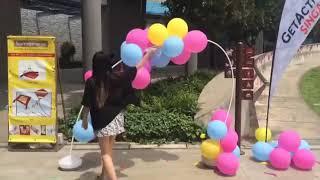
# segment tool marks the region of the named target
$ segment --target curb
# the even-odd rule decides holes
[[[117,150],[134,150],[153,149],[165,149],[169,150],[180,149],[196,149],[200,148],[200,145],[193,145],[185,143],[175,144],[161,144],[163,145],[149,144],[146,145],[134,143],[121,142],[117,142],[116,144],[115,142],[114,149]],[[73,148],[75,150],[100,150],[98,143],[83,144],[81,143],[74,143]],[[71,144],[72,143],[68,143],[63,146],[70,146]]]
[[[153,149],[165,149],[169,150],[180,149],[198,149],[200,148],[200,144],[190,144],[186,143],[172,144],[164,144],[160,145],[154,144],[149,144],[145,145],[136,143],[120,142],[116,142],[114,146],[114,150],[134,150]],[[73,146],[73,150],[100,150],[99,144],[97,143],[84,143],[74,142]],[[8,147],[8,143],[0,143],[0,149],[7,149]],[[69,141],[68,143],[61,145],[61,146],[69,148],[71,145],[71,143]]]
[[[175,144],[165,144],[159,145],[153,144],[145,145],[134,143],[121,142],[117,142],[114,146],[114,150],[134,150],[155,149],[171,150],[175,150],[182,149],[180,150],[190,149],[200,149],[200,143],[194,144],[185,143]],[[73,145],[73,150],[100,150],[99,144],[97,143],[85,143],[87,144],[75,142]],[[7,143],[0,143],[0,149],[5,149],[9,148]],[[243,144],[242,149],[248,150],[252,149],[253,145],[244,145]],[[311,150],[320,150],[320,145],[311,145]],[[61,146],[65,147],[69,147],[68,148],[72,145],[69,142]]]

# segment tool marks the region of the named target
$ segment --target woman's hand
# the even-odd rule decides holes
[[[88,114],[90,110],[88,107],[84,107],[82,115],[82,119],[83,119],[82,123],[82,127],[86,130],[88,127]]]
[[[157,48],[155,47],[151,47],[147,49],[147,54],[145,55],[148,55],[150,57],[154,56],[155,52],[156,54]]]
[[[82,123],[82,128],[86,130],[87,130],[88,126],[88,121],[87,120],[83,120]]]
[[[138,69],[144,66],[146,62],[151,60],[155,53],[156,53],[157,49],[156,47],[150,47],[152,48],[148,48],[146,54],[145,54],[140,62],[136,67]]]

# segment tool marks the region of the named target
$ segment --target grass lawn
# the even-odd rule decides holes
[[[302,95],[309,106],[313,108],[319,115],[320,113],[320,67],[318,67],[311,70],[305,74],[301,82],[301,86],[300,87]]]

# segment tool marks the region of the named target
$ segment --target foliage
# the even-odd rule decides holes
[[[197,73],[194,75],[185,77],[181,77],[177,79],[170,78],[166,80],[160,81],[154,84],[145,91],[141,91],[139,94],[142,102],[140,107],[132,106],[128,107],[126,115],[126,122],[125,124],[127,132],[126,136],[128,140],[143,143],[148,142],[155,143],[159,143],[175,141],[182,141],[187,142],[199,140],[199,136],[203,129],[195,123],[193,118],[197,111],[197,101],[200,94],[205,85],[213,78],[214,74],[212,73]]]
[[[81,62],[75,62],[74,60],[74,56],[76,52],[75,46],[70,42],[67,41],[63,43],[60,48],[60,53],[59,64],[61,68],[71,68],[80,67],[82,66]]]
[[[61,46],[60,50],[61,54],[61,57],[71,58],[75,53],[76,52],[75,47],[71,42],[65,41],[67,42],[64,42]]]
[[[192,28],[198,28],[204,31],[208,34],[210,39],[215,39],[221,42],[223,38],[228,37],[232,41],[243,40],[250,43],[250,38],[254,38],[258,33],[261,28],[261,24],[255,6],[254,0],[244,0],[240,1],[226,0],[168,0],[164,2],[164,5],[168,6],[169,11],[167,15],[171,17],[182,17],[188,21]]]
[[[302,95],[307,104],[318,113],[320,114],[320,67],[313,69],[306,73],[303,78],[301,82],[301,87],[300,87]]]
[[[247,44],[252,45],[258,34],[261,30],[265,30],[274,34],[276,33],[281,16],[283,0],[243,0],[239,1],[231,0],[166,0],[163,4],[167,6],[170,11],[166,14],[170,17],[181,17],[187,20],[191,24],[192,28],[198,28],[204,30],[209,36],[209,38],[214,39],[219,42],[221,42],[225,39],[232,42],[243,41]]]
[[[126,135],[128,139],[135,142],[144,143],[153,143],[178,142],[187,142],[198,141],[202,130],[198,125],[194,122],[192,117],[183,114],[168,112],[170,111],[152,112],[145,112],[141,111],[141,112],[126,113],[126,120],[125,127],[127,132]]]
[[[175,78],[169,78],[165,80],[157,82],[150,87],[145,91],[140,91],[139,95],[141,100],[141,107],[134,107],[133,109],[129,109],[129,112],[135,108],[143,110],[149,112],[160,112],[166,110],[171,112],[175,112],[185,114],[189,116],[194,116],[196,112],[197,108],[197,100],[203,88],[207,83],[207,82],[213,78],[214,74],[212,73],[196,73],[196,74],[189,76],[182,77],[174,79]]]

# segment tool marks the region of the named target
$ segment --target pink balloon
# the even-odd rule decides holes
[[[195,31],[191,31],[185,36],[184,41],[185,46],[187,51],[194,53],[198,53],[202,51],[207,47],[208,41],[207,36],[202,32],[198,30],[193,30]]]
[[[236,173],[239,168],[240,163],[238,158],[232,153],[223,153],[219,155],[217,161],[217,167],[221,173],[225,174],[226,175],[232,176],[236,175]]]
[[[300,136],[297,132],[290,130],[289,130],[281,133],[278,140],[279,144],[279,148],[280,147],[290,152],[294,152],[297,151],[300,145],[301,140]]]
[[[150,83],[151,82],[151,78],[150,74],[146,68],[142,67],[137,70],[136,76],[132,83],[132,87],[136,89],[143,89],[147,87]]]
[[[86,82],[88,79],[92,77],[93,73],[93,71],[92,70],[88,70],[84,75],[84,78]]]
[[[131,30],[127,35],[126,39],[126,43],[133,43],[139,46],[143,51],[147,48],[148,48],[149,42],[149,41],[147,37],[147,32],[144,30],[138,28]]]
[[[147,69],[149,73],[150,73],[152,69],[150,61],[149,60],[145,63],[144,68],[146,68]]]
[[[229,130],[229,131],[225,137],[220,141],[220,143],[222,147],[224,152],[233,152],[233,150],[237,147],[238,137],[237,133],[233,130]]]
[[[225,120],[228,114],[227,111],[226,111],[223,109],[219,109],[217,110],[212,114],[211,121],[216,120],[220,121],[225,122]],[[227,127],[230,128],[231,124],[233,120],[232,116],[229,113],[229,115],[226,122]]]
[[[277,169],[284,170],[289,168],[291,161],[291,157],[290,152],[286,151],[285,149],[279,148],[275,148],[270,154],[269,160],[272,166],[273,167]]]
[[[314,167],[316,160],[315,156],[310,150],[304,149],[300,149],[302,150],[299,150],[294,154],[293,159],[294,165],[298,168],[304,170],[310,170]]]
[[[182,65],[186,63],[187,63],[191,56],[191,53],[186,50],[186,48],[184,48],[183,52],[178,56],[171,59],[172,62],[178,65]]]

